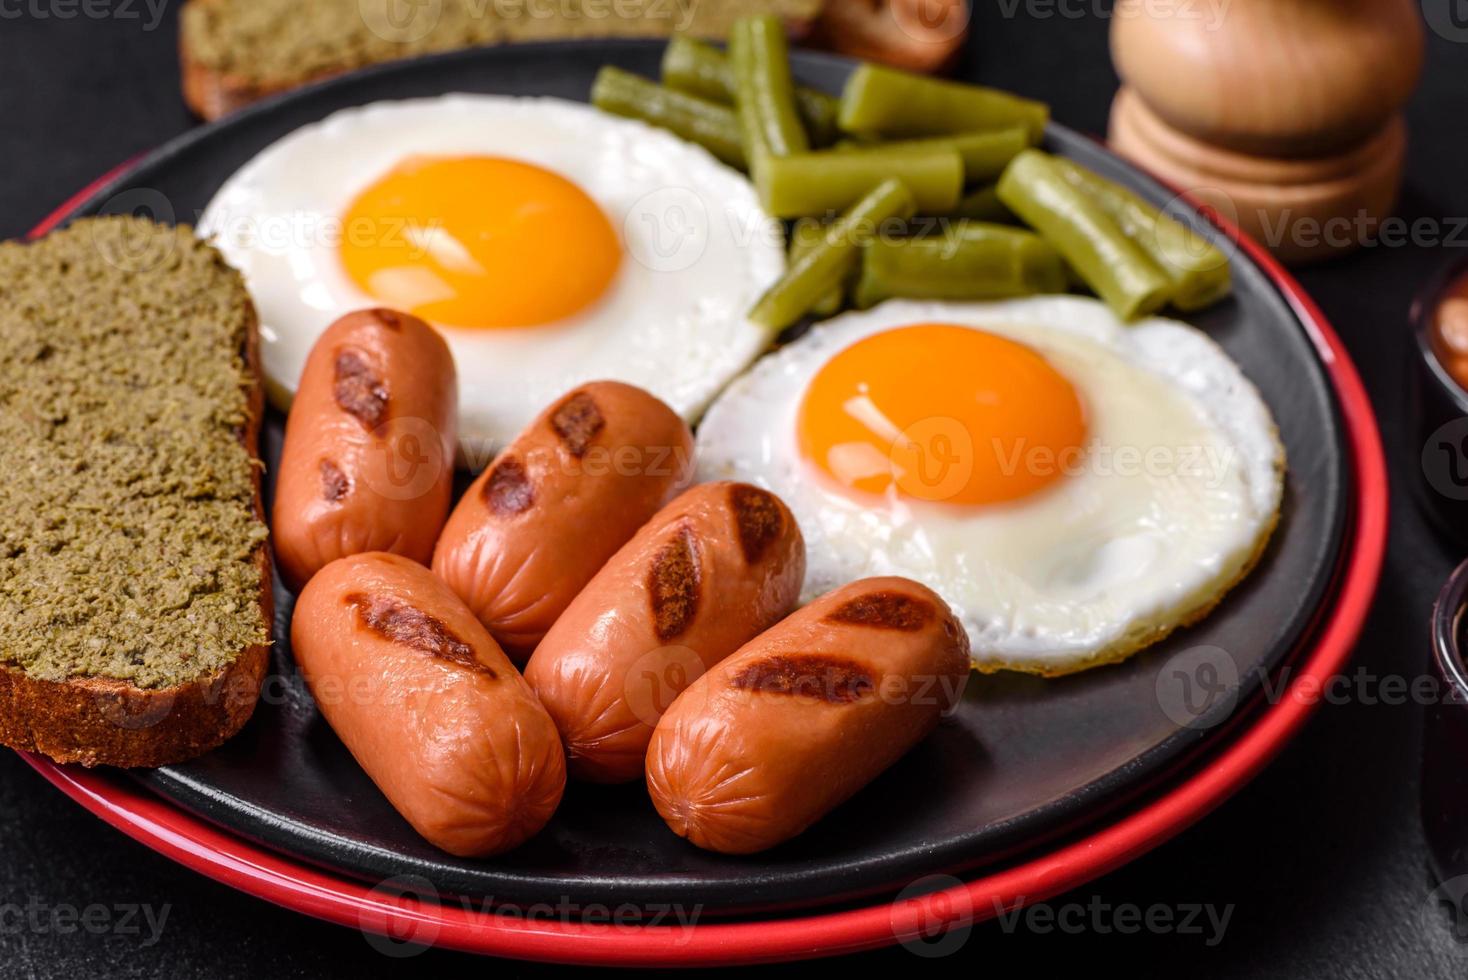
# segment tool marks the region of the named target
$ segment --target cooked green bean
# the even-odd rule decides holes
[[[792,265],[820,244],[825,232],[825,227],[819,220],[804,218],[795,222],[791,230],[788,260]],[[841,282],[833,286],[817,300],[809,312],[817,318],[827,318],[839,312],[844,303],[845,293],[845,283]]]
[[[897,137],[935,136],[1022,126],[1026,127],[1032,144],[1040,139],[1050,114],[1047,105],[990,88],[940,80],[864,63],[849,78],[840,101],[839,124],[843,132]]]
[[[1100,206],[1122,229],[1171,278],[1173,304],[1183,311],[1199,310],[1224,297],[1231,290],[1231,275],[1228,260],[1221,251],[1191,229],[1163,213],[1132,192],[1068,160],[1056,157],[1053,162],[1061,176]]]
[[[819,147],[830,145],[838,136],[837,118],[839,113],[839,102],[835,97],[818,90],[797,86],[795,93],[798,108],[812,146]]]
[[[670,88],[721,104],[732,105],[735,97],[733,72],[724,52],[705,42],[678,35],[668,43],[662,63],[662,83]],[[837,135],[836,121],[840,103],[832,96],[819,90],[797,85],[795,91],[796,104],[811,144],[818,147],[831,145]]]
[[[942,234],[904,238],[882,238],[864,245],[860,278],[855,291],[855,304],[863,309],[890,298],[966,300],[991,299],[1065,291],[1067,274],[1060,254],[1036,234],[1016,228],[973,221],[955,221]]]
[[[1096,202],[1067,182],[1049,155],[1036,150],[1026,150],[1011,162],[997,184],[1000,200],[1055,247],[1087,284],[1124,320],[1153,312],[1167,302],[1171,292],[1171,280]]]
[[[1012,159],[1029,146],[1028,132],[1022,125],[998,130],[888,142],[879,145],[888,150],[917,150],[941,148],[951,148],[958,152],[963,162],[966,180],[972,182],[991,180],[997,177]]]
[[[999,200],[996,185],[991,184],[979,188],[964,195],[951,213],[951,217],[1001,224],[1013,224],[1017,222],[1015,215]]]
[[[785,273],[760,299],[750,314],[750,319],[773,330],[780,330],[796,322],[816,305],[824,295],[855,268],[863,242],[879,234],[885,222],[911,217],[916,212],[916,202],[911,191],[899,181],[889,179],[879,185],[828,226],[820,241],[790,266]]]
[[[880,146],[859,149],[817,151],[785,157],[768,157],[754,161],[753,174],[765,212],[779,218],[822,216],[848,208],[889,177],[906,184],[923,213],[945,214],[959,202],[963,183],[963,162],[957,150],[950,148],[895,150]]]
[[[754,161],[765,155],[782,157],[809,150],[809,141],[795,107],[794,90],[788,55],[788,44],[782,22],[773,15],[746,17],[735,22],[730,34],[729,58],[735,84],[735,108],[744,142],[746,159]]]
[[[598,108],[611,113],[641,120],[668,130],[685,139],[703,146],[726,163],[743,169],[746,164],[738,123],[732,110],[685,93],[672,90],[639,76],[608,66],[599,71],[592,88],[591,102]]]
[[[720,50],[705,42],[684,36],[675,36],[667,44],[661,64],[661,80],[666,86],[713,101],[732,104],[734,96],[734,79],[726,55]]]

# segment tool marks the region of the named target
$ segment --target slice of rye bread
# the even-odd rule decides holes
[[[795,35],[807,31],[827,0],[310,0],[188,0],[181,13],[180,44],[183,95],[190,108],[205,119],[215,119],[267,95],[373,64],[437,52],[507,42],[603,37],[665,37],[677,33],[723,39],[734,21],[748,14],[773,12],[784,18]]]
[[[272,613],[267,535],[260,499],[256,443],[264,403],[259,377],[256,313],[238,274],[186,227],[172,228],[129,216],[80,220],[34,244],[0,243],[0,439],[11,459],[0,497],[0,743],[65,762],[153,767],[198,756],[235,734],[253,712],[267,663]]]

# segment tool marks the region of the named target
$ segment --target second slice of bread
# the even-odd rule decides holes
[[[679,32],[707,38],[724,38],[735,19],[748,14],[773,12],[782,16],[796,33],[806,30],[821,11],[824,0],[417,0],[189,0],[181,14],[180,45],[183,93],[188,106],[206,119],[215,119],[260,98],[313,81],[378,63],[455,49],[509,42],[601,37],[666,37]]]

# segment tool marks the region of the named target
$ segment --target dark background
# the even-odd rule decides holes
[[[989,923],[970,932],[959,951],[930,965],[975,973],[1048,975],[1066,968],[1089,972],[1116,963],[1132,975],[1179,977],[1457,977],[1468,973],[1468,947],[1436,904],[1416,807],[1421,707],[1382,703],[1369,695],[1383,676],[1416,677],[1425,670],[1428,608],[1459,553],[1427,530],[1406,492],[1421,448],[1404,423],[1409,342],[1406,313],[1423,280],[1458,249],[1414,246],[1372,248],[1299,274],[1353,352],[1379,414],[1393,476],[1392,542],[1378,599],[1351,668],[1369,694],[1322,706],[1305,730],[1258,779],[1194,828],[1126,868],[1049,904],[1234,907],[1222,941],[1210,947],[1205,934],[1119,934],[1090,928],[1074,933]],[[171,907],[159,942],[146,946],[144,935],[73,933],[0,927],[0,975],[33,977],[130,976],[221,977],[468,973],[544,975],[545,968],[429,951],[409,960],[386,960],[357,932],[316,922],[234,892],[175,865],[117,833],[69,802],[11,753],[0,752],[0,903],[44,906],[134,903]],[[96,2],[91,17],[65,0],[0,0],[0,238],[19,236],[70,195],[106,170],[194,125],[178,97],[174,0],[154,30],[144,3]],[[973,36],[960,73],[1047,100],[1060,122],[1101,134],[1116,82],[1106,49],[1108,0],[1066,0],[1017,6],[977,0]],[[1429,34],[1426,74],[1409,111],[1412,144],[1401,215],[1450,222],[1468,214],[1468,46]],[[900,947],[831,965],[911,970],[931,963]],[[822,966],[768,968],[789,974]]]

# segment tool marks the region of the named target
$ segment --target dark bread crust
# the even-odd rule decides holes
[[[180,38],[181,85],[184,101],[191,111],[206,121],[213,121],[247,106],[256,101],[298,86],[330,77],[330,72],[294,82],[271,85],[258,84],[241,77],[221,72],[200,63],[193,55],[186,38]]]
[[[40,753],[58,762],[127,767],[155,767],[184,761],[208,752],[236,734],[253,713],[269,660],[269,642],[247,646],[229,666],[185,684],[156,689],[141,688],[124,681],[90,676],[58,681],[34,679],[18,668],[0,664],[0,744],[19,750]],[[258,319],[252,304],[246,298],[248,330],[242,354],[252,383],[248,392],[248,420],[237,433],[242,447],[256,460],[264,403],[259,351]],[[273,624],[273,599],[270,548],[268,540],[255,549],[254,559],[261,573],[260,611],[267,629]],[[259,468],[254,469],[254,512],[265,523]]]

